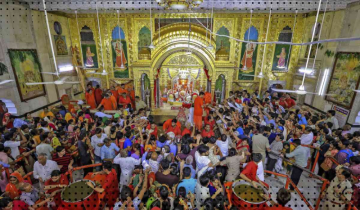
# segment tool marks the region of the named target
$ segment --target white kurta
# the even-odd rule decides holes
[[[302,134],[302,136],[300,138],[302,146],[303,145],[311,145],[313,140],[314,135],[313,134],[311,131],[309,134],[304,134],[306,133]],[[310,152],[310,148],[308,147],[304,147],[306,148],[307,158],[310,158],[311,156]]]
[[[131,157],[120,157],[120,154],[114,158],[113,164],[119,164],[121,169],[120,184],[121,185],[129,185],[130,180],[134,169],[135,165],[139,165],[141,161],[141,159],[137,160],[135,158]]]
[[[194,109],[192,106],[189,110],[189,113],[187,117],[187,122],[189,122],[192,126],[194,122],[193,123]]]

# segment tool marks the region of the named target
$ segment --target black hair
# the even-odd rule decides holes
[[[360,156],[353,156],[351,157],[350,158],[350,163],[360,164]]]
[[[159,137],[159,142],[164,143],[165,143],[167,139],[165,135],[163,135]]]
[[[103,169],[105,169],[111,171],[112,169],[112,163],[109,161],[105,161],[103,164]]]
[[[96,128],[95,133],[95,134],[99,134],[102,133],[102,129],[100,128]]]
[[[160,196],[163,200],[167,199],[169,195],[169,191],[167,187],[163,186],[161,186],[159,190],[159,194]]]
[[[333,116],[335,116],[336,113],[335,110],[328,110],[328,113],[332,115]]]
[[[182,145],[181,146],[181,150],[182,154],[189,154],[191,150],[189,144],[184,144]]]
[[[170,161],[166,159],[162,159],[164,160],[161,160],[160,164],[163,170],[165,170],[169,168],[170,166]]]
[[[238,153],[237,152],[235,148],[231,148],[230,150],[229,148],[229,156],[228,154],[229,157],[234,156]]]
[[[209,184],[210,180],[209,176],[205,173],[204,174],[200,176],[199,181],[202,186],[205,187]]]
[[[202,139],[203,144],[207,144],[210,140],[210,138],[208,137],[206,137]]]
[[[61,174],[60,170],[53,170],[51,173],[51,177],[60,176]]]
[[[221,137],[221,139],[224,143],[227,139],[227,135],[226,134],[222,134]]]
[[[57,154],[58,153],[65,149],[63,146],[57,146],[56,149]]]
[[[177,119],[172,119],[172,123],[177,123]]]
[[[205,145],[201,144],[203,145],[200,145],[197,149],[200,154],[203,154],[209,151],[209,147]]]
[[[184,167],[183,172],[183,176],[186,177],[190,177],[191,175],[191,169],[188,167]]]
[[[131,189],[127,186],[125,184],[122,188],[120,195],[121,202],[122,200],[123,202],[127,200],[128,197],[132,197],[132,193]]]
[[[344,168],[343,166],[342,171],[342,173],[341,174],[345,176],[345,179],[349,179],[351,176],[351,172],[348,168]]]
[[[262,160],[262,154],[258,153],[254,153],[252,156],[254,162],[258,163],[259,162]]]
[[[279,189],[279,190],[277,194],[277,201],[280,205],[285,206],[291,199],[291,192],[288,190],[284,188],[283,188]]]
[[[6,197],[4,197],[0,199],[0,207],[1,209],[7,207],[8,206],[10,202],[12,202],[10,198]]]

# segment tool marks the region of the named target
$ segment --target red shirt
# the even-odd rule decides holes
[[[206,137],[210,137],[214,136],[214,132],[211,130],[208,132],[205,131],[207,130],[202,130],[201,135],[204,139]]]
[[[153,132],[149,134],[152,135],[153,135],[157,137],[158,131],[158,129],[156,125],[155,128]],[[151,130],[151,126],[149,123],[147,127],[146,128],[146,129]]]
[[[186,134],[190,134],[191,136],[191,131],[189,129],[185,128],[182,132],[182,134],[180,135],[184,136]]]
[[[280,100],[279,102],[279,106],[280,105],[285,108],[288,108],[285,103],[285,100]]]
[[[106,179],[104,185],[101,187],[105,190],[104,192],[106,193],[105,198],[105,200],[109,206],[114,206],[115,202],[116,204],[116,200],[119,196],[119,192],[117,174],[115,170],[116,169],[112,169],[110,173],[106,176]]]
[[[166,131],[170,126],[171,128],[172,123],[172,119],[169,119],[165,121],[163,125],[163,131]],[[179,121],[178,121],[176,125],[177,127],[181,128],[181,125]]]
[[[123,105],[128,106],[126,105],[131,104],[131,101],[130,97],[127,96],[125,99],[123,96],[120,96],[119,99],[119,104],[125,106]],[[123,107],[126,108],[128,107]]]
[[[296,103],[292,98],[289,98],[285,99],[288,105],[287,108],[290,108],[296,105]]]
[[[13,206],[12,210],[28,210],[29,208],[28,204],[27,204],[24,202],[20,200],[14,200],[13,202]]]
[[[204,121],[205,125],[210,125],[210,129],[212,130],[215,124],[215,120],[209,121],[207,117],[206,116]]]
[[[257,169],[258,167],[254,161],[249,162],[247,165],[246,165],[244,169],[241,173],[242,174],[243,174],[248,178],[253,181],[257,181],[256,177],[257,175]]]
[[[177,126],[174,127],[170,126],[166,131],[166,133],[172,132],[176,135],[174,136],[181,135],[181,131],[179,127]]]

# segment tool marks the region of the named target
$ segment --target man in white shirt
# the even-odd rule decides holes
[[[39,179],[40,187],[41,191],[42,190],[44,186],[44,182],[51,178],[51,172],[54,170],[60,170],[60,169],[55,161],[49,160],[47,160],[47,154],[43,153],[39,153],[41,154],[38,154],[38,161],[35,162],[33,172],[33,176],[35,179]]]
[[[4,137],[5,141],[4,143],[4,147],[8,147],[11,148],[11,156],[15,159],[20,155],[19,148],[20,145],[27,142],[27,141],[23,134],[20,132],[21,141],[17,141],[15,140],[17,136],[17,132],[9,132],[11,133],[7,133]]]
[[[95,133],[96,134],[91,137],[91,145],[94,149],[95,159],[95,163],[101,163],[101,148],[104,144],[104,139],[107,138],[107,135],[103,133],[102,129],[100,128],[96,128]],[[96,167],[96,171],[101,171],[101,167]]]
[[[205,145],[200,145],[195,153],[196,169],[197,172],[199,172],[202,168],[207,166],[211,161],[208,156],[209,156],[209,147]]]
[[[313,136],[312,129],[311,127],[306,127],[304,132],[301,136],[300,138],[301,142],[301,145],[308,145],[310,146],[312,144],[314,135]],[[311,155],[310,154],[310,149],[311,148],[307,147],[306,146],[307,156],[309,159]]]
[[[21,192],[20,200],[24,202],[30,206],[33,206],[39,198],[39,190],[33,187],[32,186],[31,184],[27,183],[22,183],[24,184],[20,186],[19,189],[22,193]]]
[[[113,163],[114,164],[119,164],[121,169],[121,173],[120,180],[119,184],[122,186],[123,185],[129,185],[132,174],[135,167],[135,165],[139,165],[141,161],[141,159],[136,160],[136,159],[132,157],[128,157],[127,151],[125,150],[121,150],[119,154],[114,158]]]
[[[226,134],[222,134],[221,136],[221,140],[217,140],[216,143],[216,144],[220,149],[221,153],[222,151],[223,157],[227,157],[228,156],[229,144],[229,139],[227,135]]]

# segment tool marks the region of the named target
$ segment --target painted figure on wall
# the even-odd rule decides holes
[[[95,55],[96,54],[92,53],[90,47],[87,47],[86,50],[86,60],[85,65],[86,67],[90,67],[90,68],[94,66],[94,63],[93,58]]]
[[[250,75],[255,75],[256,64],[257,56],[257,45],[253,43],[247,43],[243,42],[242,44],[240,60],[240,70],[238,78],[240,80],[254,80],[254,76],[247,76]],[[254,41],[254,42],[258,41],[258,30],[253,26],[252,26],[245,32],[244,36],[244,40],[249,41]]]
[[[355,53],[339,52],[336,54],[336,58],[331,77],[330,82],[327,93],[332,95],[326,96],[326,100],[330,101],[334,103],[347,109],[351,109],[355,98],[356,92],[352,91],[358,89],[359,82],[360,78],[360,53]]]
[[[288,71],[288,67],[290,62],[291,49],[291,45],[281,44],[276,44],[273,59],[272,70],[275,71],[281,72],[282,71]],[[285,42],[291,42],[292,40],[292,30],[289,26],[285,26],[287,27],[283,28],[279,35],[278,41]]]
[[[45,95],[45,89],[43,84],[27,86],[26,83],[35,83],[39,82],[39,83],[43,82],[41,71],[41,67],[40,62],[38,58],[36,50],[15,50],[9,49],[9,55],[16,79],[16,81],[21,100],[21,101],[25,101],[34,98]]]
[[[251,43],[247,43],[246,46],[245,53],[242,58],[241,64],[242,66],[242,70],[245,71],[253,71],[253,63],[252,61],[254,53],[256,46],[256,44]]]
[[[97,53],[96,44],[94,40],[94,35],[92,31],[88,26],[84,26],[81,30],[80,32],[81,40],[81,45],[83,56],[83,61],[85,68],[98,68],[98,62]]]
[[[57,55],[68,55],[68,52],[66,44],[66,40],[65,36],[58,35],[54,35],[55,44],[56,48]]]
[[[282,48],[282,50],[279,56],[278,54],[277,57],[279,59],[277,64],[277,68],[285,68],[286,54],[285,48]]]
[[[118,26],[117,26],[113,29],[112,34],[112,39],[111,44],[112,52],[112,56],[114,71],[114,77],[117,78],[129,78],[128,60],[127,57],[127,49],[125,37],[125,34],[122,28]]]

